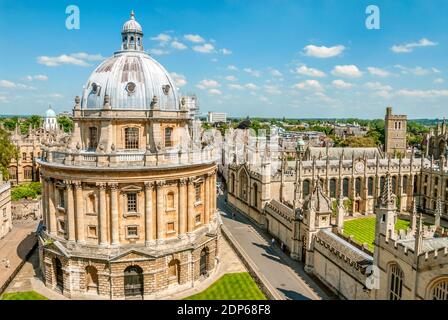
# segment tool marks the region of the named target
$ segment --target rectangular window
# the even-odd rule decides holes
[[[98,144],[98,131],[97,127],[89,127],[89,135],[88,148],[92,150],[97,148]]]
[[[196,224],[200,224],[201,222],[201,215],[199,214],[195,216],[195,222]]]
[[[7,217],[7,213],[6,208],[3,208],[3,218],[6,218]]]
[[[24,153],[22,155],[22,160],[25,161],[27,160],[27,155],[28,154]]]
[[[127,226],[127,237],[130,238],[138,238],[138,226]]]
[[[175,226],[174,222],[170,222],[168,223],[167,224],[167,233],[174,233],[175,231]]]
[[[59,206],[61,208],[65,208],[65,199],[64,190],[62,189],[58,189]]]
[[[137,212],[137,194],[135,193],[128,193],[127,196],[127,211],[130,212]]]
[[[165,128],[165,147],[172,147],[173,143],[172,142],[172,133],[173,129],[171,128]]]
[[[196,184],[195,187],[195,202],[200,202],[201,200],[201,184]]]
[[[125,131],[125,149],[138,149],[139,147],[139,132],[138,128],[126,128]]]
[[[88,228],[88,237],[91,238],[97,238],[97,227],[95,226],[89,225]]]

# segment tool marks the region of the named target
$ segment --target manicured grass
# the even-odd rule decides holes
[[[246,271],[241,273],[234,273],[226,274],[223,276],[204,291],[198,294],[185,298],[185,300],[267,300],[266,298],[250,275]]]
[[[374,247],[375,229],[375,217],[368,217],[364,218],[360,218],[346,221],[344,224],[344,235],[348,236],[353,235],[356,242],[360,244],[367,243],[369,248],[369,250],[373,252]],[[410,226],[410,222],[405,220],[398,219],[395,226],[395,230],[406,229]]]
[[[6,293],[2,296],[1,300],[47,300],[49,299],[41,295],[34,291],[25,291],[27,292],[22,292]]]

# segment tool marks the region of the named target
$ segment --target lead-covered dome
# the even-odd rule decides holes
[[[113,109],[146,109],[179,110],[179,103],[176,86],[166,69],[147,53],[143,51],[143,34],[139,23],[135,19],[132,11],[131,19],[124,24],[122,31],[122,50],[117,52],[111,57],[102,62],[91,74],[84,88],[81,107],[85,109],[102,109],[108,104]]]

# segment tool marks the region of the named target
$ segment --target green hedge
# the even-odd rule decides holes
[[[13,187],[11,193],[11,197],[12,201],[17,201],[19,200],[28,198],[35,199],[42,193],[42,186],[40,182],[33,182],[29,183],[23,184]]]

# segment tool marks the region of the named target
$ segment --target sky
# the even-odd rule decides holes
[[[0,0],[0,114],[43,114],[50,104],[57,112],[72,111],[75,95],[80,95],[89,75],[101,61],[120,49],[121,29],[132,9],[144,32],[144,48],[169,71],[181,93],[198,95],[201,115],[209,111],[226,112],[230,116],[241,117],[331,118],[336,117],[383,118],[386,106],[392,106],[395,114],[407,114],[409,118],[442,118],[448,114],[448,18],[448,1],[438,0],[368,0],[164,0],[126,1]],[[379,29],[367,29],[366,24],[366,8],[373,3],[379,10]],[[70,4],[79,7],[79,29],[68,29],[65,24],[68,17],[66,10]]]

